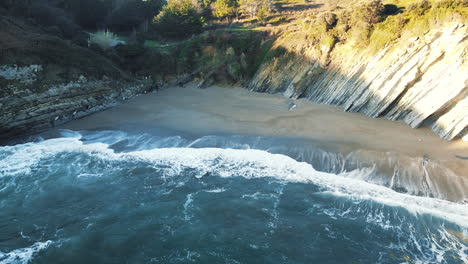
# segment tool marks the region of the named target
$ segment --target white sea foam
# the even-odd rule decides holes
[[[455,203],[434,198],[414,196],[397,192],[385,187],[346,177],[346,175],[337,175],[315,171],[311,165],[303,162],[298,162],[286,156],[257,150],[209,149],[186,149],[156,149],[125,154],[120,158],[137,158],[164,165],[169,166],[176,172],[180,172],[186,167],[199,169],[201,175],[212,174],[224,177],[240,176],[248,178],[270,177],[286,181],[311,183],[324,187],[328,193],[339,196],[344,196],[374,201],[392,206],[396,206],[404,208],[415,214],[431,214],[458,224],[464,227],[468,227],[468,205]]]
[[[316,171],[310,164],[297,161],[284,155],[269,153],[265,151],[249,149],[244,150],[212,148],[195,149],[191,148],[163,148],[125,153],[116,153],[106,144],[99,143],[85,144],[76,137],[46,140],[41,142],[0,148],[0,153],[8,153],[0,162],[0,177],[11,175],[17,176],[30,173],[32,167],[40,163],[40,160],[64,152],[81,152],[104,160],[131,161],[140,161],[168,168],[166,174],[178,175],[185,169],[195,169],[200,177],[207,175],[214,175],[222,177],[234,177],[257,178],[268,177],[283,181],[310,183],[320,186],[329,194],[357,199],[370,200],[387,205],[405,208],[415,214],[430,214],[455,223],[462,227],[468,227],[468,205],[451,202],[434,198],[415,196],[396,192],[391,189],[353,178],[345,177],[348,175],[338,175]]]
[[[52,244],[52,241],[48,240],[50,241],[42,242],[38,242],[29,247],[17,249],[8,253],[4,253],[0,252],[0,264],[25,264],[29,263],[38,252],[47,248]]]
[[[193,197],[194,193],[189,193],[186,198],[186,202],[184,203],[183,208],[184,220],[189,221],[193,216],[190,214],[189,209],[191,208],[193,201]]]
[[[429,196],[445,200],[460,202],[468,202],[468,180],[458,175],[438,161],[423,157],[407,157],[394,152],[383,152],[364,150],[356,150],[344,156],[340,153],[330,152],[311,146],[289,142],[285,146],[284,142],[279,144],[270,138],[260,137],[232,136],[204,136],[195,140],[189,140],[179,136],[161,137],[148,134],[131,134],[121,131],[109,131],[87,132],[81,133],[62,129],[62,137],[82,137],[82,140],[88,143],[94,143],[98,142],[108,144],[114,149],[133,151],[158,148],[207,148],[258,149],[273,153],[286,155],[300,161],[305,161],[313,165],[318,170],[336,174],[346,172],[346,176],[379,185],[387,186],[395,190],[400,190],[413,195]]]
[[[68,152],[80,152],[109,157],[114,153],[107,144],[99,143],[95,143],[86,145],[81,142],[77,136],[73,138],[60,138],[47,140],[35,143],[29,143],[13,146],[0,147],[0,155],[3,157],[0,160],[0,177],[5,176],[10,176],[23,175],[31,173],[31,168],[36,165],[42,159],[47,158],[59,153]],[[3,153],[8,153],[8,155],[4,155]]]
[[[217,189],[207,190],[204,192],[213,193],[221,193],[226,191],[226,189],[224,188],[215,188]]]

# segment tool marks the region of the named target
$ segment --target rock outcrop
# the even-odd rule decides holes
[[[87,80],[83,75],[78,80],[64,84],[60,84],[48,87],[43,91],[33,91],[20,85],[10,85],[8,94],[0,98],[0,136],[0,140],[5,140],[7,139],[39,132],[74,119],[114,106],[129,98],[147,91],[151,88],[151,83],[145,82],[128,82],[113,80]],[[26,80],[31,77],[25,76]]]
[[[315,102],[343,107],[346,111],[361,112],[373,118],[384,117],[393,120],[403,120],[414,128],[424,125],[430,126],[442,138],[449,140],[459,137],[466,138],[468,123],[468,65],[467,60],[468,38],[468,28],[465,24],[453,23],[429,31],[422,37],[401,37],[396,43],[388,45],[377,53],[367,49],[355,49],[346,44],[338,45],[331,51],[311,46],[288,47],[288,53],[262,65],[250,84],[249,89],[259,92],[280,93],[292,98],[307,98]]]
[[[38,132],[67,121],[114,105],[123,100],[152,89],[152,80],[137,80],[134,73],[144,76],[155,76],[168,83],[182,84],[197,78],[204,80],[201,86],[215,82],[248,82],[248,88],[257,92],[281,93],[290,98],[306,98],[314,102],[339,106],[346,111],[361,112],[373,118],[382,117],[392,120],[402,120],[414,128],[424,125],[430,127],[443,138],[449,140],[459,137],[468,141],[468,65],[467,61],[468,37],[468,26],[461,22],[452,22],[436,27],[417,37],[407,33],[377,51],[371,46],[357,48],[349,41],[335,42],[312,41],[305,31],[294,27],[288,27],[276,34],[236,33],[215,32],[204,34],[181,43],[165,56],[166,50],[145,50],[138,52],[128,46],[109,53],[82,46],[78,43],[61,39],[28,22],[8,16],[0,16],[0,139],[4,139]],[[165,78],[174,76],[176,71],[179,78]],[[178,56],[183,50],[185,55]]]
[[[21,19],[0,15],[0,141],[40,132],[57,125],[115,105],[124,100],[152,89],[152,81],[144,78],[140,80],[132,76],[123,70],[101,53],[75,44],[44,32],[38,27]]]

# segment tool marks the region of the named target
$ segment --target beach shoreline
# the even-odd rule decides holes
[[[459,175],[468,178],[468,161],[458,157],[468,157],[468,143],[461,140],[446,141],[440,138],[427,127],[413,129],[400,121],[390,121],[382,118],[372,119],[360,113],[348,113],[337,107],[317,104],[303,99],[296,100],[277,95],[255,93],[239,87],[226,87],[214,86],[199,90],[194,83],[181,87],[173,87],[153,93],[142,95],[130,100],[123,104],[59,126],[58,129],[82,130],[131,129],[138,127],[146,133],[153,127],[161,127],[177,131],[186,132],[200,136],[218,134],[235,134],[301,138],[338,146],[344,154],[358,149],[362,150],[382,152],[393,152],[410,157],[424,157],[442,163]]]

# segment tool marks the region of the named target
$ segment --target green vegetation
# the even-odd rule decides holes
[[[461,0],[439,0],[435,1],[423,0],[418,1],[413,1],[404,6],[400,7],[403,11],[392,16],[388,16],[384,21],[376,24],[370,38],[370,42],[374,50],[382,49],[387,44],[399,38],[405,33],[411,36],[421,36],[427,32],[430,28],[437,28],[445,23],[454,21],[465,22],[468,20],[468,2]]]
[[[334,46],[336,42],[337,41],[335,36],[332,34],[325,34],[321,39],[322,43],[322,47],[325,47],[331,50]]]
[[[150,48],[154,48],[161,47],[165,45],[167,45],[160,42],[152,40],[146,40],[144,43],[144,47]]]
[[[403,30],[408,21],[404,16],[396,15],[398,16],[393,16],[388,18],[383,22],[376,25],[372,34],[370,38],[370,42],[373,46],[375,50],[383,47],[388,43],[395,40],[400,37]]]
[[[124,66],[129,70],[144,76],[151,76],[155,80],[171,81],[172,79],[187,75],[195,78],[210,79],[217,82],[228,83],[234,83],[247,81],[254,75],[261,63],[259,56],[264,49],[266,54],[269,50],[274,40],[263,42],[267,35],[258,32],[248,31],[237,32],[227,31],[215,31],[203,33],[187,40],[172,43],[164,45],[157,45],[150,47],[139,48],[136,46],[120,46],[117,50],[119,56],[124,57],[126,62]]]
[[[152,20],[155,25],[155,28],[159,34],[172,38],[184,38],[201,32],[204,20],[204,19],[200,11],[192,0],[172,0],[164,7],[161,13]]]
[[[89,41],[91,44],[95,44],[104,50],[107,50],[115,46],[121,42],[117,36],[117,35],[109,31],[98,31],[98,32],[90,34],[90,38]]]
[[[255,17],[262,21],[269,15],[273,9],[273,4],[272,0],[239,0],[239,5],[241,12],[242,13],[250,18],[254,18]]]
[[[59,38],[68,38],[74,43],[87,48],[90,43],[92,50],[106,56],[133,73],[161,79],[189,74],[203,78],[215,78],[228,82],[241,82],[253,76],[262,63],[284,61],[296,53],[304,53],[325,63],[331,52],[338,47],[346,45],[353,49],[364,49],[375,52],[404,37],[423,35],[430,29],[452,21],[468,21],[467,0],[391,0],[333,1],[323,6],[303,0],[172,0],[167,2],[163,0],[61,0],[52,1],[37,0],[32,4],[25,0],[8,1],[0,2],[0,6],[12,13],[34,18],[36,23]],[[12,37],[6,34],[0,40],[0,44]],[[91,35],[81,33],[84,32],[98,32]],[[124,39],[127,45],[118,45]]]
[[[256,16],[260,21],[265,22],[265,20],[270,14],[270,10],[269,6],[265,5],[261,5],[258,10]]]
[[[148,30],[149,21],[160,11],[165,1],[161,0],[135,0],[131,1],[121,1],[120,0],[121,4],[115,6],[108,16],[107,27],[112,28],[116,30],[123,31],[128,31],[138,27],[143,28],[143,32],[144,31]],[[95,2],[100,2],[98,1],[92,0]]]
[[[23,16],[33,20],[40,25],[47,27],[56,27],[62,35],[68,38],[73,38],[79,32],[83,30],[95,30],[104,28],[114,31],[130,31],[137,27],[147,31],[148,21],[153,17],[158,14],[166,0],[64,0],[56,0],[52,1],[44,0],[7,0],[5,1],[0,1],[0,7],[6,8],[12,14],[16,16]]]
[[[305,20],[296,20],[297,24],[302,26],[303,38],[306,38],[310,42],[333,48],[336,43],[349,44],[356,48],[369,48],[375,52],[381,49],[390,43],[400,38],[403,34],[407,34],[411,36],[420,36],[427,32],[430,28],[437,28],[445,23],[454,21],[465,22],[468,20],[468,2],[461,0],[422,0],[416,1],[392,0],[384,3],[379,0],[371,0],[362,2],[343,9],[322,12]]]
[[[237,0],[217,0],[212,4],[213,14],[214,16],[218,18],[223,18],[227,17],[229,19],[240,14],[238,8],[239,4]]]

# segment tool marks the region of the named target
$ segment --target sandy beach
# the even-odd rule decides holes
[[[325,105],[316,104],[306,100],[293,100],[277,95],[255,93],[238,87],[210,87],[206,89],[199,89],[190,84],[183,87],[176,87],[140,96],[118,106],[69,123],[58,128],[77,130],[130,129],[138,127],[148,132],[155,126],[198,135],[223,134],[238,134],[294,137],[308,139],[338,146],[343,153],[359,149],[383,152],[393,152],[412,157],[426,157],[444,163],[459,175],[468,176],[468,160],[459,159],[455,156],[468,156],[468,143],[458,139],[450,142],[441,139],[428,128],[413,129],[402,122],[396,122],[383,119],[372,119],[360,113],[345,113],[342,109]],[[292,102],[297,106],[289,110]]]

